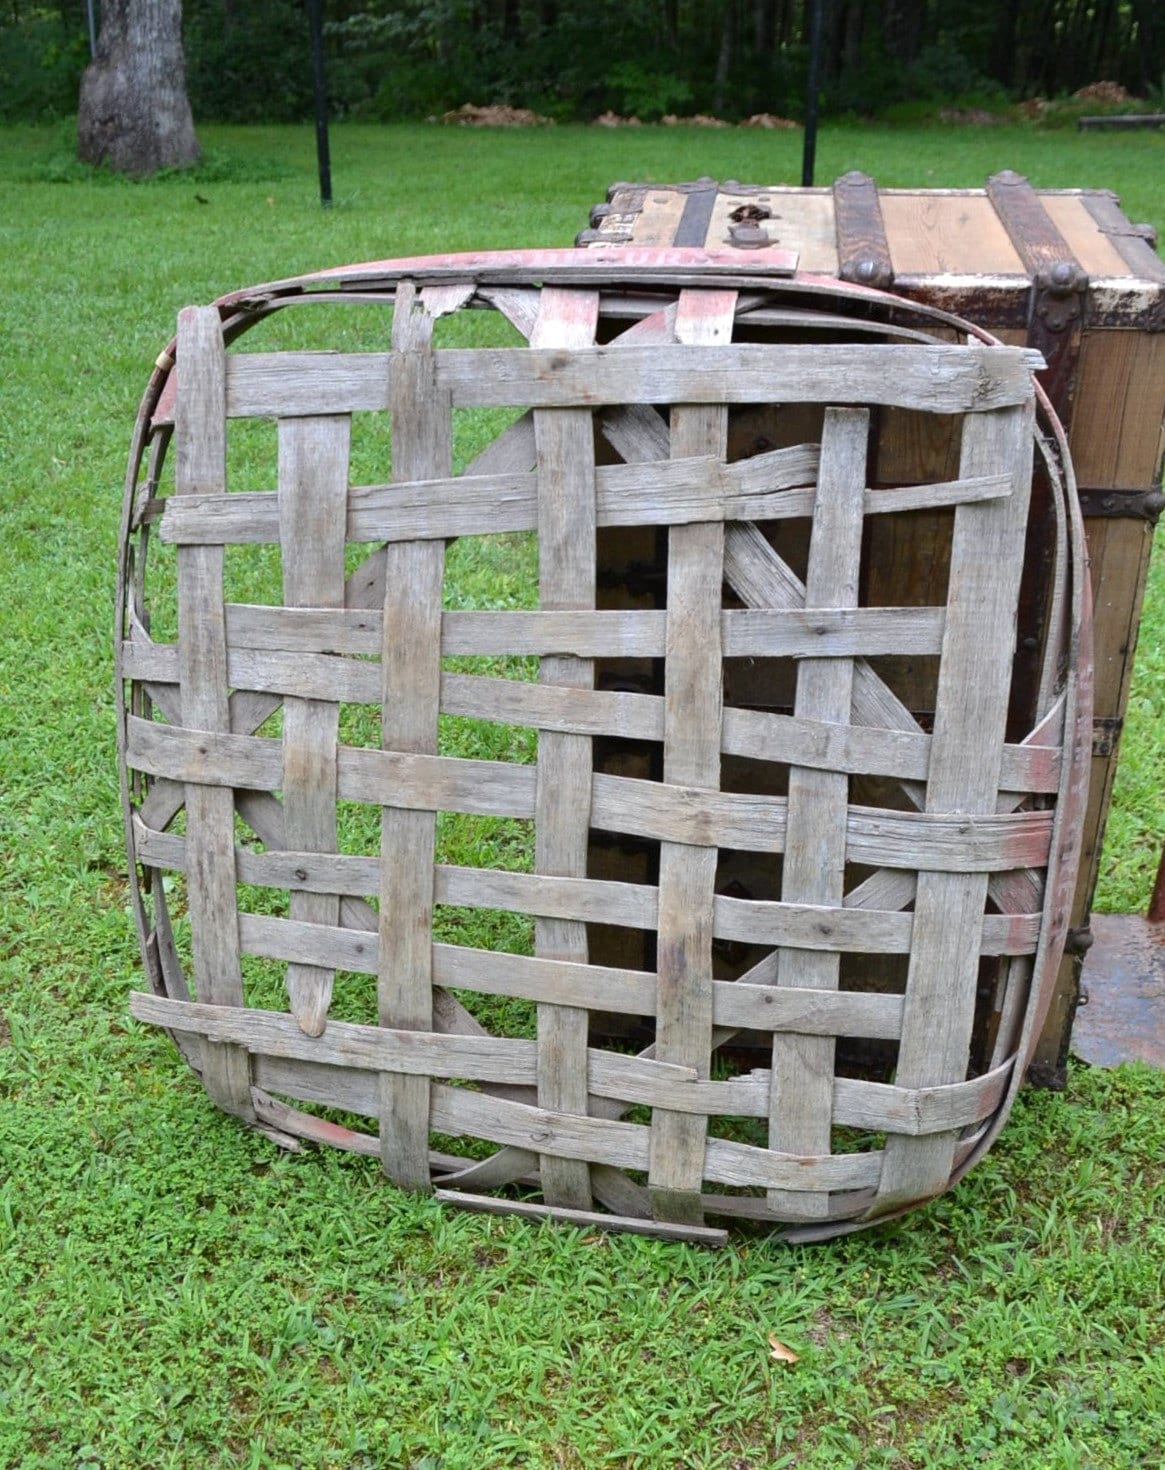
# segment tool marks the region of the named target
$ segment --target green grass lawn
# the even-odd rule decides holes
[[[728,1467],[749,1466],[1123,1470],[1159,1465],[1165,1386],[1165,1076],[1145,1068],[1072,1072],[1067,1093],[1023,1095],[998,1147],[953,1196],[882,1230],[820,1247],[795,1249],[742,1230],[724,1253],[448,1213],[387,1186],[373,1161],[310,1151],[288,1157],[215,1112],[164,1038],[126,1020],[126,992],[141,982],[126,894],[116,775],[110,647],[121,480],[137,399],[180,306],[247,284],[345,261],[466,248],[568,244],[612,179],[717,176],[775,183],[799,178],[800,136],[662,129],[501,133],[348,126],[332,131],[337,208],[318,209],[310,129],[204,129],[210,160],[198,175],[134,185],[79,175],[60,130],[0,129],[0,1157],[0,1467],[271,1467]],[[819,179],[859,166],[887,185],[970,186],[1009,166],[1041,186],[1110,186],[1133,218],[1165,226],[1165,136],[857,127],[826,127],[818,146]],[[1165,586],[1159,558],[1151,583],[1100,898],[1105,908],[1143,907],[1164,832]],[[800,1354],[794,1365],[770,1357],[770,1333]]]

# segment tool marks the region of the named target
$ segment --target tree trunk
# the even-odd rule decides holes
[[[147,175],[160,169],[193,165],[201,157],[186,92],[185,63],[181,39],[181,0],[104,0],[97,54],[82,77],[78,111],[78,150],[81,160],[135,176]]]
[[[718,117],[725,107],[733,52],[734,6],[735,0],[725,0],[723,12],[720,45],[713,87],[713,111]]]

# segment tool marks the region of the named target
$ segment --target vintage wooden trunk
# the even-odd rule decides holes
[[[1094,190],[1035,190],[1019,175],[1005,171],[990,178],[983,190],[881,190],[865,175],[851,172],[825,188],[768,187],[705,179],[682,185],[615,183],[579,238],[579,245],[703,246],[748,252],[768,244],[797,252],[798,275],[816,274],[876,286],[962,315],[1007,342],[1037,347],[1049,364],[1040,378],[1069,435],[1089,551],[1095,610],[1096,691],[1091,795],[1068,951],[1031,1077],[1049,1086],[1062,1084],[1083,956],[1092,940],[1088,926],[1124,718],[1154,524],[1160,512],[1165,400],[1165,273],[1151,228],[1129,223],[1111,192]],[[933,529],[921,518],[912,536],[874,544],[877,573],[910,595],[932,575]],[[876,462],[879,483],[892,484],[947,451],[885,413],[879,426]],[[1039,639],[1030,633],[1019,678],[1031,680]],[[1031,578],[1025,592],[1030,607],[1040,600],[1039,578]]]
[[[142,404],[125,501],[118,652],[123,797],[148,993],[133,996],[133,1014],[171,1030],[218,1105],[287,1143],[301,1137],[375,1155],[394,1181],[456,1202],[722,1243],[717,1217],[776,1222],[806,1240],[881,1221],[942,1192],[984,1154],[1003,1125],[1039,1032],[1063,949],[1079,851],[1091,718],[1084,541],[1063,442],[1033,380],[1041,354],[992,342],[960,319],[868,288],[794,276],[787,252],[565,250],[374,263],[260,288],[184,311]],[[473,587],[472,568],[520,549],[527,576]],[[623,1019],[629,1046],[596,1020]]]

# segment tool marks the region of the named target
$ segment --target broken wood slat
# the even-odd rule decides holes
[[[627,526],[724,520],[759,521],[811,516],[818,454],[814,445],[778,450],[729,466],[701,456],[679,461],[600,466],[595,470],[596,518],[598,526]],[[530,470],[513,473],[484,473],[397,485],[352,487],[348,497],[346,536],[353,542],[480,535],[537,528],[537,475]],[[279,539],[278,510],[273,492],[257,491],[165,501],[158,532],[164,542],[179,544],[241,544],[273,542]],[[866,514],[896,514],[908,510],[938,509],[1010,493],[1007,477],[996,476],[865,491]]]
[[[526,1201],[515,1202],[438,1187],[435,1191],[436,1199],[474,1211],[497,1214],[512,1214],[532,1220],[551,1220],[573,1225],[586,1230],[614,1230],[662,1239],[696,1243],[713,1247],[721,1247],[727,1244],[728,1235],[726,1230],[703,1226],[698,1227],[546,1205]]]

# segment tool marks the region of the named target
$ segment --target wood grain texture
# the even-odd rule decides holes
[[[238,938],[234,842],[234,802],[230,788],[193,779],[186,784],[187,901],[192,933],[192,964],[196,994],[207,1003],[238,1006],[244,1003]],[[178,326],[179,396],[175,429],[175,495],[221,493],[226,489],[225,353],[219,315],[215,308],[187,308],[180,313]],[[224,554],[221,548],[180,548],[177,570],[179,669],[183,723],[193,731],[225,731],[230,725],[223,587]],[[247,1121],[254,1121],[247,1054],[235,1048],[210,1044],[203,1047],[203,1083],[218,1105]]]
[[[672,526],[668,542],[666,672],[663,762],[665,782],[715,789],[719,786],[723,699],[721,641],[724,534],[722,526]],[[711,1063],[713,904],[718,853],[716,846],[662,843],[660,853],[656,1028],[656,1056],[695,1067],[700,1077],[708,1077]],[[653,1115],[649,1176],[653,1213],[659,1219],[691,1225],[702,1224],[701,1186],[707,1121],[659,1110]],[[686,292],[679,296],[675,326],[677,342],[690,348],[730,342],[737,298],[734,292]],[[673,460],[702,455],[722,459],[727,453],[727,412],[721,406],[672,408],[670,452]]]
[[[540,607],[553,612],[592,611],[595,605],[595,552],[596,508],[592,415],[587,409],[538,409],[534,416],[538,464],[537,508]],[[590,737],[544,729],[539,733],[535,831],[535,868],[538,873],[568,877],[585,877],[592,766]],[[538,1095],[541,1106],[586,1114],[588,1097],[586,1053],[590,1013],[585,1008],[543,1004],[538,1009]],[[530,339],[532,347],[551,350],[588,348],[594,342],[599,310],[598,293],[559,288],[544,289]],[[540,1158],[543,1195],[551,1206],[587,1211],[593,1202],[587,1164],[545,1151]],[[542,916],[535,922],[535,946],[538,957],[586,963],[586,927],[576,920]],[[555,655],[542,657],[539,682],[549,687],[588,690],[593,682],[593,664],[583,657]]]
[[[940,673],[927,801],[927,812],[958,810],[971,814],[995,809],[1014,642],[1022,547],[1030,482],[1031,425],[1029,412],[1021,408],[968,417],[964,426],[961,473],[987,473],[1009,465],[1016,480],[1013,495],[1006,500],[961,508],[957,513],[952,550],[947,623]],[[915,905],[915,935],[907,981],[906,1013],[897,1069],[897,1083],[910,1088],[961,1080],[967,1069],[978,967],[975,945],[987,895],[987,875],[920,870]],[[876,1213],[945,1189],[952,1171],[956,1137],[952,1132],[921,1142],[889,1138]],[[992,639],[983,638],[984,626],[996,630]]]
[[[279,502],[284,604],[291,606],[343,607],[345,575],[344,556],[350,419],[304,419],[285,422],[279,426]],[[288,843],[296,849],[328,853],[337,850],[336,791],[336,754],[339,730],[338,701],[290,696],[284,698],[283,749],[283,801]],[[324,1029],[333,986],[333,971],[291,964],[284,977],[292,1013],[308,1035],[319,1035]],[[338,921],[340,896],[292,890],[289,915],[294,919],[333,925]]]
[[[1032,393],[1030,371],[1043,365],[1039,355],[1017,347],[1004,349],[834,344],[783,347],[779,353],[759,343],[708,347],[694,354],[684,346],[614,345],[562,353],[554,349],[449,349],[440,356],[440,380],[456,407],[574,407],[624,403],[683,403],[844,402],[894,405],[941,413],[963,413],[1022,402]],[[389,404],[388,361],[382,354],[259,353],[232,357],[227,382],[227,411],[231,416],[284,417],[384,410]]]
[[[820,470],[806,580],[806,608],[857,606],[869,416],[865,410],[826,409]],[[786,839],[781,892],[785,902],[840,906],[844,895],[845,844],[849,781],[846,773],[792,764],[789,774]],[[773,1043],[769,1146],[783,1152],[830,1153],[834,1047],[831,1039],[777,1036]],[[853,700],[852,661],[806,659],[797,666],[796,715],[838,724],[848,720]],[[832,990],[838,987],[840,954],[835,950],[787,948],[781,951],[777,976],[779,985]],[[769,1196],[773,1210],[818,1219],[828,1205],[821,1196]]]
[[[440,672],[440,627],[444,573],[444,542],[392,541],[385,549],[385,591],[383,608],[381,742],[384,751],[436,754]],[[381,862],[379,902],[378,1007],[381,1025],[428,1031],[433,1021],[431,936],[436,823],[435,809],[383,804],[381,816]],[[451,473],[451,410],[446,396],[436,388],[431,316],[424,296],[405,281],[397,291],[392,330],[391,417],[394,478],[406,480]],[[386,1174],[401,1187],[420,1191],[429,1187],[429,1085],[424,1077],[386,1070],[379,1078],[381,1162]]]

